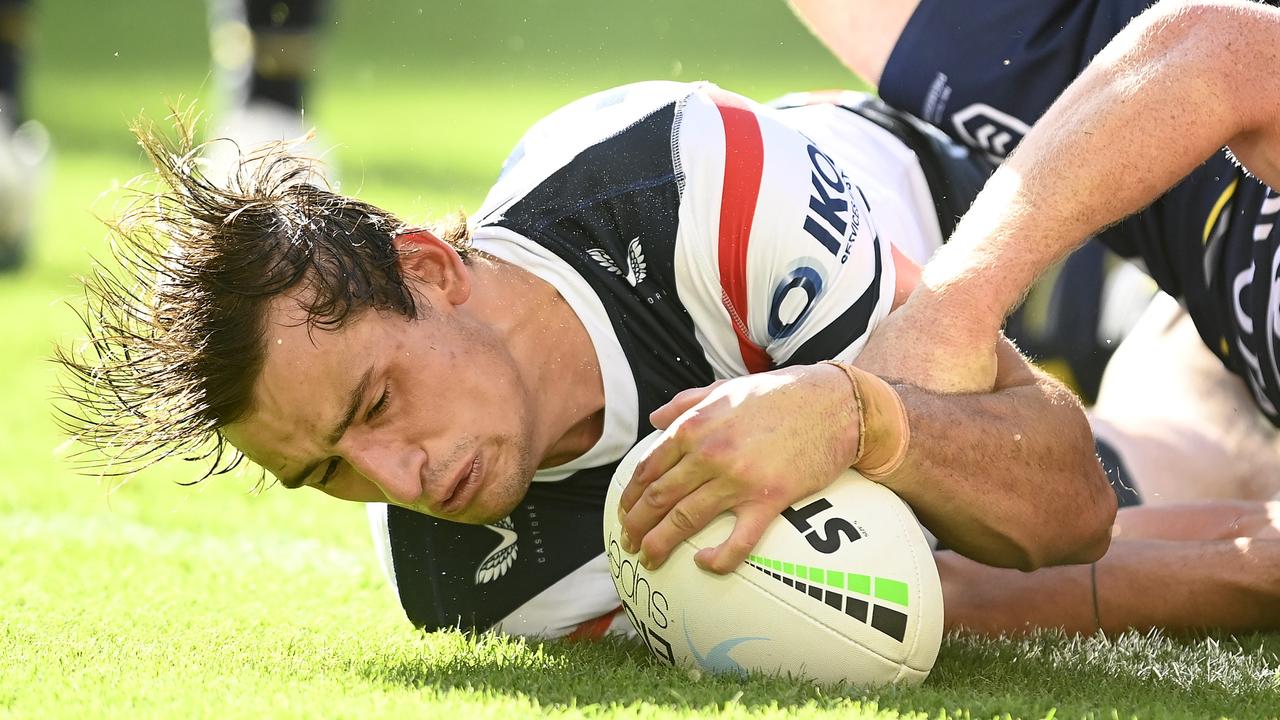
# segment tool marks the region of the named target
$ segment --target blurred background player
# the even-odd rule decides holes
[[[315,35],[326,8],[325,0],[210,0],[210,33],[213,62],[229,93],[227,111],[221,121],[211,131],[210,138],[232,140],[215,142],[206,149],[206,156],[211,163],[210,176],[228,176],[239,153],[246,153],[264,143],[295,139],[307,132],[305,94],[310,77],[315,68]],[[305,145],[297,151],[307,155],[315,154],[312,147]]]
[[[22,89],[24,53],[28,38],[28,12],[30,3],[26,0],[0,0],[0,273],[16,270],[24,263],[29,245],[35,203],[43,161],[48,151],[48,136],[43,126],[27,117]]]
[[[212,133],[211,138],[228,138],[233,141],[213,143],[208,155],[216,176],[226,176],[239,150],[247,151],[263,143],[297,138],[306,132],[304,95],[309,76],[314,70],[314,36],[324,9],[324,0],[210,0],[210,33],[213,61],[224,86],[229,89],[225,116]],[[0,273],[18,270],[27,258],[42,170],[49,147],[49,135],[40,123],[28,118],[23,93],[25,55],[29,37],[30,0],[0,0]]]

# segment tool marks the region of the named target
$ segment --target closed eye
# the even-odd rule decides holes
[[[335,459],[330,460],[321,479],[315,483],[314,487],[323,488],[328,484],[335,474],[337,470],[339,461],[336,457]]]
[[[370,409],[365,420],[372,420],[385,412],[389,404],[390,394],[391,394],[389,382],[384,385],[382,393],[377,401]]]

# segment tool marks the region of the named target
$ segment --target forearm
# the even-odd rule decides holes
[[[1097,615],[1094,610],[1092,569],[1087,565],[1048,568],[1030,573],[985,566],[951,552],[935,553],[943,586],[947,627],[994,635],[1023,632],[1041,628],[1061,628],[1070,633],[1091,633],[1100,628],[1108,632],[1160,628],[1179,632],[1211,628],[1232,631],[1270,630],[1280,627],[1280,541],[1240,539],[1200,541],[1139,540],[1116,542],[1096,567]]]
[[[912,438],[903,467],[882,481],[911,505],[921,520],[945,545],[986,564],[1027,569],[1054,564],[1088,562],[1102,555],[1107,547],[1116,501],[1095,456],[1092,436],[1083,413],[1073,396],[1054,381],[1044,378],[1034,383],[1001,389],[989,394],[938,395],[907,386],[897,386],[908,412]]]
[[[919,0],[789,0],[792,9],[814,35],[848,68],[868,84],[875,86],[879,84],[882,72],[904,28],[919,4]]]
[[[1272,123],[1280,89],[1258,67],[1275,68],[1277,12],[1251,3],[1172,3],[1165,1],[1143,15],[1117,36],[1050,108],[984,189],[949,243],[925,269],[920,295],[948,297],[952,308],[964,307],[966,322],[979,322],[983,333],[992,334],[1037,276],[1099,229],[1143,208],[1224,145],[1246,137],[1268,122]]]

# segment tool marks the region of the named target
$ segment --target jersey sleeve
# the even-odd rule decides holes
[[[998,160],[1007,156],[1039,117],[1088,63],[1128,22],[1152,4],[1148,0],[922,0],[899,38],[882,74],[879,92],[885,101],[943,129],[959,141]]]
[[[688,97],[672,139],[683,177],[676,257],[677,288],[716,376],[729,377],[790,365],[856,356],[871,331],[892,307],[895,277],[889,240],[879,235],[856,173],[769,110],[712,86],[702,86]]]

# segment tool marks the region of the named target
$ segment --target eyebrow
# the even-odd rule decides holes
[[[369,367],[365,370],[360,379],[349,394],[346,409],[343,416],[326,436],[325,441],[330,447],[337,444],[353,422],[373,377],[373,368]],[[295,475],[280,480],[282,486],[289,489],[295,489],[301,487],[309,476],[328,459],[310,463]]]

